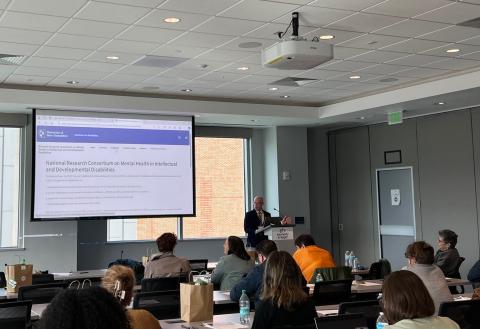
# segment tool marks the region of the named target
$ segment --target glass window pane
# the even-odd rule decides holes
[[[183,238],[204,238],[225,237],[231,235],[244,236],[243,221],[245,210],[245,188],[244,165],[244,138],[210,138],[196,137],[195,142],[196,193],[196,217],[184,217]]]
[[[150,218],[128,219],[116,219],[108,221],[108,234],[107,241],[122,241],[151,240],[155,240],[157,237],[166,232],[170,232],[177,233],[177,217],[168,217],[166,218]]]

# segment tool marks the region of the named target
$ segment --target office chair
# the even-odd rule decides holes
[[[347,266],[338,266],[340,267],[322,268],[316,268],[309,283],[313,283],[312,284],[316,282],[317,275],[319,275],[320,274],[324,282],[325,281],[341,280],[348,279],[353,279],[352,270],[352,268]]]
[[[352,279],[346,279],[344,280],[340,280],[326,281],[316,282],[314,287],[313,298],[315,305],[331,305],[351,301],[351,293]]]
[[[143,292],[135,294],[133,301],[133,309],[143,309],[148,311],[154,315],[158,320],[165,319],[174,319],[180,317],[180,290],[166,290],[164,291]]]
[[[467,301],[460,301],[446,302],[441,304],[439,310],[439,316],[443,316],[448,317],[454,321],[459,325],[461,329],[477,329],[480,322],[480,300],[471,300]]]
[[[391,266],[390,262],[386,259],[381,259],[377,262],[372,263],[370,267],[368,279],[372,280],[376,280],[383,279],[389,274],[391,273]]]
[[[344,315],[332,316],[326,316],[315,318],[315,324],[317,329],[367,329],[366,318],[361,314],[342,314]]]
[[[6,277],[4,272],[0,272],[0,288],[6,288]]]
[[[31,326],[30,325],[31,309],[32,305],[31,301],[13,301],[15,302],[0,303],[0,328],[17,329],[25,329]]]
[[[43,273],[36,273],[32,275],[32,285],[43,284],[49,283],[53,283],[55,280],[54,281],[54,276],[53,274]]]
[[[452,276],[452,278],[462,279],[461,278],[461,276],[459,270],[462,264],[465,260],[465,258],[464,257],[460,257],[456,265],[454,273]],[[449,286],[449,288],[452,294],[459,294],[457,293],[463,294],[465,291],[464,286],[462,285],[458,286]],[[457,287],[460,287],[460,291],[458,291]]]
[[[18,300],[21,301],[29,300],[33,304],[39,304],[50,303],[53,298],[60,292],[68,287],[68,283],[63,282],[61,283],[53,283],[24,286],[20,287],[18,293]]]
[[[190,266],[192,271],[197,271],[199,272],[207,270],[208,264],[208,259],[191,259],[193,260],[189,260]]]
[[[180,284],[189,281],[186,273],[179,276],[167,277],[156,278],[142,279],[141,284],[141,292],[163,291],[170,290],[180,290]]]
[[[382,312],[382,308],[379,304],[378,300],[370,300],[368,301],[360,301],[341,303],[339,306],[338,314],[363,314],[366,320],[367,326],[370,329],[376,329],[376,321],[378,317],[380,312]]]

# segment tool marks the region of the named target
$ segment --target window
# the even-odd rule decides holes
[[[197,217],[186,217],[181,219],[173,218],[118,219],[108,221],[108,236],[107,241],[155,240],[158,236],[165,232],[175,232],[180,237],[186,239],[195,238],[200,239],[225,237],[231,235],[244,236],[243,221],[245,211],[246,191],[247,145],[247,138],[227,138],[195,137],[195,144],[196,213]],[[178,226],[183,228],[182,232],[178,232]]]
[[[21,128],[0,128],[0,195],[0,248],[13,248],[18,247],[19,235],[19,219],[20,181],[20,160],[21,149],[20,144]]]

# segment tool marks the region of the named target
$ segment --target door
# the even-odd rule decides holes
[[[393,270],[398,270],[407,264],[404,256],[404,252],[409,243],[415,242],[415,217],[413,187],[413,175],[411,167],[397,168],[377,169],[377,181],[379,228],[379,237],[381,257],[389,260]]]

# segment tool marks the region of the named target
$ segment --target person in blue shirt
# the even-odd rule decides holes
[[[253,298],[258,302],[262,289],[262,283],[266,260],[272,252],[277,251],[277,247],[274,241],[267,240],[261,240],[256,246],[256,250],[260,264],[256,266],[231,289],[230,294],[230,300],[238,302],[242,294],[242,290],[245,290],[246,294],[251,298]]]
[[[480,287],[480,260],[478,260],[473,266],[468,273],[467,279],[472,282],[473,282],[475,287]]]

